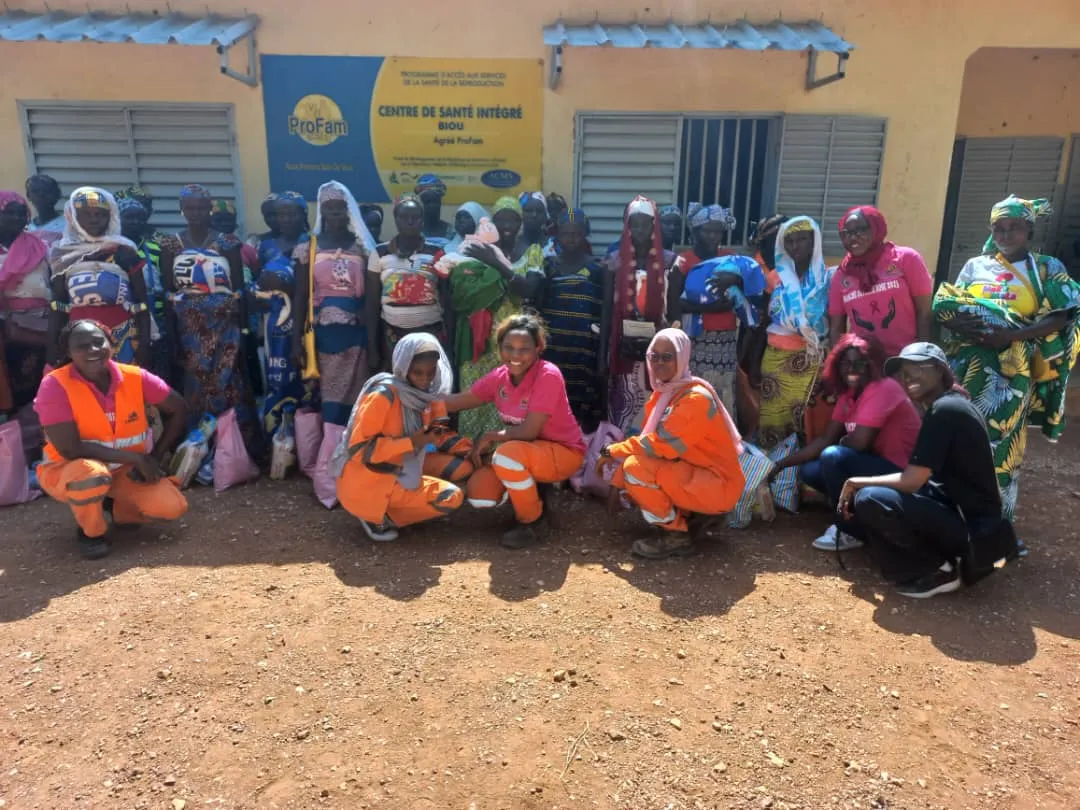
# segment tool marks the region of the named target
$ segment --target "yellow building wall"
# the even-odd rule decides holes
[[[845,80],[808,93],[804,90],[804,54],[566,48],[562,86],[544,93],[544,189],[571,192],[573,185],[573,124],[576,111],[678,111],[861,114],[888,117],[889,129],[879,204],[889,218],[892,237],[921,249],[932,266],[935,259],[952,145],[963,88],[965,59],[980,47],[1080,48],[1080,4],[1073,0],[1040,0],[1038,16],[1025,26],[1009,0],[769,0],[754,4],[751,21],[819,19],[856,45]],[[665,21],[669,15],[680,22],[736,20],[748,12],[744,0],[678,0],[652,11],[621,0],[592,0],[585,8],[568,2],[464,0],[452,3],[417,0],[404,13],[401,4],[329,0],[218,1],[214,13],[240,15],[250,8],[263,18],[257,37],[260,53],[547,58],[541,29],[561,16],[574,21]],[[249,88],[218,73],[215,49],[194,47],[0,42],[0,139],[21,144],[16,101],[45,99],[138,101],[227,102],[235,106],[248,227],[257,226],[258,201],[269,190],[261,88]],[[0,187],[20,188],[28,168],[21,147],[0,154]],[[201,15],[207,10],[203,0],[170,0],[172,10]],[[49,0],[50,9],[86,12],[84,0]],[[127,11],[127,2],[93,2],[95,10]],[[20,8],[45,8],[38,0],[22,0]],[[164,3],[142,2],[138,10],[164,8]],[[834,61],[826,56],[820,66],[828,70]]]

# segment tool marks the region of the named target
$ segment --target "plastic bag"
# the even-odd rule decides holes
[[[293,416],[289,413],[285,413],[272,441],[272,454],[270,476],[271,480],[283,480],[286,476],[289,469],[297,463],[296,442],[293,427]]]
[[[601,449],[607,445],[624,439],[623,432],[610,422],[605,421],[600,423],[596,431],[586,436],[586,446],[585,459],[582,467],[569,481],[575,492],[606,498],[610,490],[610,479],[614,469],[614,464],[606,470],[604,476],[597,476],[596,468]]]
[[[321,414],[317,411],[309,408],[305,408],[298,411],[295,416],[295,442],[297,459],[301,472],[310,478],[314,475],[323,438],[323,420]]]
[[[337,480],[327,468],[329,460],[334,453],[345,430],[345,426],[330,424],[325,424],[323,438],[314,472],[312,477],[316,498],[328,509],[333,509],[338,503],[336,492]]]
[[[772,497],[777,507],[792,514],[798,514],[800,499],[798,480],[798,467],[790,466],[781,471],[774,479],[771,485]],[[797,434],[792,434],[768,453],[769,459],[774,463],[796,451],[799,443]]]
[[[217,426],[217,421],[212,415],[206,415],[196,428],[189,433],[187,438],[178,446],[172,458],[169,470],[170,476],[176,479],[181,489],[187,488],[195,477],[209,452],[209,444]]]
[[[745,478],[744,490],[728,518],[728,527],[738,529],[746,528],[752,520],[755,506],[759,501],[759,490],[766,482],[773,465],[766,454],[754,445],[744,441],[744,452],[739,455],[739,463]]]
[[[30,478],[22,443],[22,429],[19,421],[9,421],[0,425],[0,506],[9,506],[28,502],[40,496],[40,492],[30,487]]]
[[[217,436],[213,466],[213,484],[216,492],[221,492],[231,487],[251,481],[258,477],[260,471],[247,453],[234,409],[228,409],[218,420]]]

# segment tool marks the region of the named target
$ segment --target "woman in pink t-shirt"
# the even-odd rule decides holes
[[[467,498],[475,508],[497,507],[509,497],[518,523],[501,537],[501,544],[509,548],[523,548],[539,541],[538,524],[544,516],[544,507],[538,484],[548,484],[566,480],[580,468],[584,460],[585,442],[580,428],[571,411],[562,374],[558,367],[540,357],[545,347],[544,323],[535,315],[519,314],[505,319],[497,328],[495,336],[503,364],[474,383],[469,391],[451,396],[446,401],[447,410],[452,413],[493,403],[506,427],[485,433],[475,440],[473,459],[476,469],[467,486]]]
[[[831,342],[834,346],[844,332],[876,337],[883,345],[887,356],[897,355],[903,347],[913,342],[930,340],[932,323],[931,303],[933,280],[920,254],[912,248],[899,246],[887,240],[887,223],[882,213],[872,206],[859,206],[849,210],[839,222],[839,232],[847,254],[830,282],[829,305]]]
[[[878,338],[847,334],[842,337],[825,360],[822,379],[837,393],[837,403],[823,435],[778,462],[770,476],[774,477],[784,468],[799,465],[800,477],[804,483],[826,495],[835,510],[845,481],[853,476],[882,475],[900,471],[905,468],[921,426],[921,419],[905,390],[893,378],[884,376],[885,352]],[[857,525],[841,519],[813,543],[814,547],[823,550],[846,550],[861,546]]]

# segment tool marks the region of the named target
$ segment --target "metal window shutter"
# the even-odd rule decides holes
[[[627,116],[581,115],[578,119],[576,198],[578,205],[587,212],[591,223],[591,242],[596,253],[602,253],[621,233],[623,212],[627,204],[639,193],[663,204],[676,200],[680,125],[678,116]]]
[[[80,185],[93,185],[113,191],[137,182],[155,197],[154,226],[169,233],[185,227],[179,212],[178,193],[183,184],[198,183],[206,186],[215,197],[241,203],[231,108],[224,105],[70,105],[28,104],[22,108],[30,171],[53,175],[66,194]]]
[[[1064,200],[1061,207],[1059,218],[1060,226],[1057,254],[1067,264],[1074,278],[1080,278],[1080,257],[1074,249],[1074,245],[1080,240],[1080,135],[1074,135],[1073,139]]]
[[[885,118],[803,115],[784,116],[778,177],[777,210],[790,216],[805,215],[815,218],[822,227],[825,255],[834,257],[844,254],[836,226],[845,211],[858,204],[877,205],[887,126]]]
[[[1064,142],[1062,138],[1042,137],[1017,138],[966,138],[957,204],[954,236],[949,261],[949,281],[954,280],[968,259],[980,253],[989,233],[989,217],[992,206],[1012,193],[1025,198],[1045,197],[1053,199],[1059,173]],[[1044,218],[1037,224],[1034,245],[1044,244],[1050,223]]]

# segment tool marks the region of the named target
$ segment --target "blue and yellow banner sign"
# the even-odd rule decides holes
[[[387,202],[414,188],[419,177],[435,173],[447,186],[446,203],[492,202],[500,195],[541,188],[542,66],[538,59],[455,59],[263,55],[261,61],[271,189],[298,191],[313,200],[319,184],[334,179],[346,184],[361,202]]]

